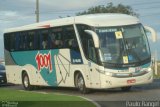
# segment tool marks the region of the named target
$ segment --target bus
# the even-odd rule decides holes
[[[7,82],[17,84],[22,84],[26,90],[30,90],[37,86],[67,87],[74,87],[78,88],[81,93],[87,93],[89,89],[97,89],[120,88],[124,91],[129,91],[131,88],[131,86],[143,84],[151,83],[153,79],[153,72],[151,68],[151,54],[148,40],[146,35],[152,35],[153,39],[156,37],[156,32],[151,27],[147,26],[143,26],[137,18],[129,15],[121,14],[116,14],[109,13],[105,14],[96,14],[77,16],[57,19],[23,26],[14,28],[6,29],[4,36],[4,51],[6,68]]]

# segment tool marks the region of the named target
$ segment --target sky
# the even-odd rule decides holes
[[[39,0],[40,4],[40,21],[52,20],[57,18],[71,16],[75,16],[75,12],[76,13],[86,10],[91,7],[99,5],[107,5],[107,3],[111,2],[115,5],[119,4],[120,3],[124,5],[128,5],[132,7],[135,12],[139,14],[139,18],[143,25],[147,25],[150,26],[156,30],[158,37],[157,43],[153,43],[150,36],[149,37],[150,44],[152,52],[152,53],[156,50],[158,51],[158,55],[159,55],[158,59],[160,59],[160,49],[157,48],[160,46],[160,1],[158,0],[150,0],[152,1],[146,0]],[[35,8],[36,0],[0,0],[0,58],[1,60],[4,56],[4,52],[3,54],[4,49],[3,42],[3,36],[4,30],[8,28],[21,26],[29,24],[35,23],[36,19],[35,14]]]

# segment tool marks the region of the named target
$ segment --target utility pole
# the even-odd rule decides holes
[[[39,20],[39,0],[36,0],[36,12],[35,10],[36,17],[36,21],[38,24]]]

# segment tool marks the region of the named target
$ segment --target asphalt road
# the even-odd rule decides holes
[[[99,90],[93,90],[88,94],[80,94],[77,89],[69,88],[58,88],[44,87],[37,90],[35,90],[41,92],[54,93],[52,92],[59,94],[63,94],[81,96],[90,99],[96,102],[102,107],[154,107],[160,107],[160,80],[154,80],[154,82],[152,84],[136,86],[132,87],[131,91],[127,92],[123,92],[119,89],[117,87],[117,89]],[[19,89],[24,89],[22,88],[24,87],[15,85],[16,86],[1,86],[0,88],[6,87],[10,88]],[[150,104],[151,105],[144,105],[149,103],[146,103],[149,102]],[[133,106],[133,104],[138,104],[140,105],[135,105]],[[151,104],[155,104],[154,106],[152,105]],[[144,102],[145,101],[146,101],[148,102]]]

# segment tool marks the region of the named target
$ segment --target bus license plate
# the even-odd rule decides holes
[[[132,80],[127,80],[127,84],[131,84],[136,83],[136,80],[134,79],[130,79]]]

